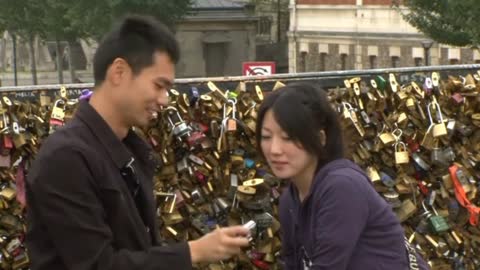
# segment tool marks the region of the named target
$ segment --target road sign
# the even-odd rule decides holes
[[[246,76],[263,76],[275,74],[276,70],[275,71],[276,67],[275,62],[244,62],[243,65],[243,75]]]

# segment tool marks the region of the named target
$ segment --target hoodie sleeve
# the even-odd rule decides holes
[[[280,199],[279,210],[279,214],[280,222],[282,225],[280,232],[281,240],[281,258],[284,265],[284,269],[295,269],[294,264],[295,259],[294,258],[294,245],[292,241],[293,229],[294,224],[292,222],[292,214],[289,209],[289,206],[291,206],[291,198],[287,195],[288,191],[284,191]]]
[[[314,201],[315,219],[314,245],[311,258],[312,264],[312,269],[319,270],[324,270],[331,269],[340,270],[347,269],[353,251],[360,236],[366,225],[369,214],[369,210],[366,196],[364,196],[365,190],[364,182],[345,175],[335,174],[329,176],[328,185],[320,195],[316,197],[316,201]]]

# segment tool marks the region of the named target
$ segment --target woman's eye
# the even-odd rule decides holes
[[[265,135],[261,135],[261,139],[264,140],[270,139],[271,137],[272,136]]]
[[[282,139],[287,141],[291,141],[291,138],[288,136],[282,136]]]

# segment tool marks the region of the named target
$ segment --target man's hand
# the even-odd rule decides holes
[[[245,247],[249,245],[249,242],[247,238],[250,233],[248,229],[241,226],[234,226],[225,228],[217,229],[199,239],[189,242],[190,251],[192,260],[192,263],[209,262],[215,262],[229,258],[241,252],[241,247]]]

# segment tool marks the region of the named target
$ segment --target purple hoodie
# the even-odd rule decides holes
[[[346,159],[339,159],[326,164],[317,172],[309,193],[302,204],[299,200],[296,189],[292,183],[283,193],[280,202],[280,219],[282,230],[282,252],[287,270],[301,270],[305,269],[326,270],[381,270],[408,270],[407,252],[404,243],[404,232],[398,219],[393,212],[390,205],[375,191],[369,179],[360,167]],[[426,263],[420,258],[420,269],[428,269]]]

